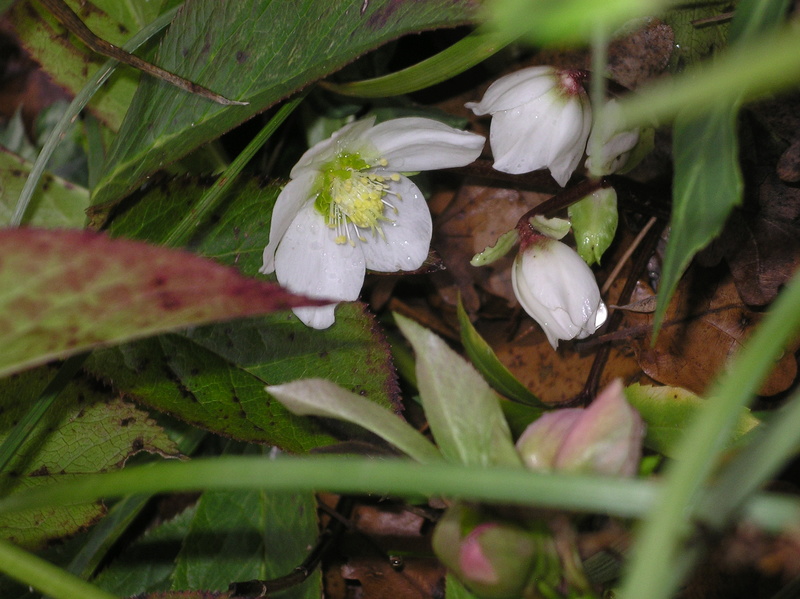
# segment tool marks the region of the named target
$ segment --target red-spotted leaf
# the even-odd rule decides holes
[[[177,251],[122,239],[113,240],[104,235],[78,231],[49,231],[34,229],[0,230],[0,354],[0,376],[98,346],[117,343],[183,327],[283,310],[300,305],[314,305],[320,303],[290,294],[277,285],[244,277],[235,270],[183,251]]]

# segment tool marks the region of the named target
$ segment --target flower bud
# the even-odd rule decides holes
[[[613,240],[618,226],[617,195],[612,187],[600,189],[576,203],[572,205],[568,209],[576,242],[577,252],[588,265],[599,263],[602,256]]]
[[[526,585],[535,564],[537,545],[534,533],[512,523],[494,520],[487,520],[474,508],[456,504],[447,510],[437,525],[432,538],[433,549],[439,558],[461,581],[466,587],[481,598],[490,599],[518,599]]]
[[[584,409],[576,408],[566,408],[544,413],[535,421],[527,427],[517,441],[516,446],[526,466],[532,470],[543,471],[549,471],[554,469],[557,455],[567,435],[584,413]]]
[[[545,471],[554,470],[615,476],[633,476],[637,471],[645,429],[644,421],[625,398],[621,381],[617,379],[609,384],[587,408],[565,409],[544,414],[527,428],[517,441],[517,448],[527,466],[532,469]]]
[[[581,71],[560,70],[549,66],[538,66],[521,70],[499,79],[490,86],[479,103],[470,102],[465,105],[477,115],[492,114],[490,142],[495,161],[494,168],[502,172],[520,174],[547,167],[560,186],[564,187],[583,156],[591,125],[591,108],[588,97],[581,84],[586,75]]]
[[[607,309],[601,298],[599,290],[592,271],[576,252],[563,243],[543,236],[533,235],[531,240],[522,240],[520,253],[516,257],[512,270],[512,284],[515,295],[525,311],[542,327],[552,347],[557,348],[558,340],[582,339],[594,333],[607,319]]]
[[[622,382],[618,379],[614,379],[585,410],[582,416],[570,430],[556,458],[555,468],[559,470],[586,473],[593,473],[617,476],[632,476],[636,473],[641,456],[645,425],[640,415],[627,401],[624,395]]]

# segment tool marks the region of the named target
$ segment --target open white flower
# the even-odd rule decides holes
[[[434,120],[414,117],[391,120],[375,125],[373,117],[349,124],[307,151],[290,172],[291,180],[280,193],[273,210],[269,242],[264,251],[262,273],[275,272],[279,283],[292,292],[339,301],[357,300],[367,269],[383,272],[410,271],[420,268],[428,254],[432,230],[429,208],[419,188],[402,173],[463,166],[477,159],[485,141],[482,136],[458,130]],[[322,329],[333,325],[335,304],[318,308],[297,308],[293,311],[307,326]]]
[[[465,104],[477,115],[492,114],[490,142],[495,161],[493,167],[501,172],[520,174],[548,167],[554,178],[563,188],[582,158],[591,126],[591,106],[587,95],[581,84],[583,72],[557,69],[549,66],[538,66],[521,70],[498,79],[487,90],[481,102]]]
[[[536,235],[517,255],[512,270],[512,284],[515,295],[526,312],[541,326],[553,348],[557,348],[559,340],[582,339],[592,334],[605,322],[608,312],[602,300],[593,272],[573,249],[561,242],[544,236]]]

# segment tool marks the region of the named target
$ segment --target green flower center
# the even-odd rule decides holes
[[[389,181],[399,181],[399,174],[393,174],[387,177],[367,171],[377,165],[366,162],[359,153],[342,153],[322,168],[317,184],[319,190],[315,203],[315,208],[325,219],[327,226],[336,231],[335,243],[355,245],[355,240],[366,241],[360,229],[369,229],[373,234],[384,238],[382,222],[393,222],[384,216],[385,206],[390,208],[397,214],[397,209],[384,198],[389,194],[398,196],[389,189]],[[375,164],[385,167],[388,163],[385,159],[381,159]]]

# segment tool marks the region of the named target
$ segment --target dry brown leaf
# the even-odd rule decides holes
[[[444,301],[455,306],[459,290],[468,313],[474,313],[480,305],[479,292],[483,291],[505,299],[511,306],[516,304],[511,285],[510,274],[514,252],[487,266],[475,267],[468,262],[475,254],[494,244],[499,236],[514,228],[520,217],[536,205],[548,198],[550,195],[477,185],[464,185],[459,191],[448,206],[436,219],[434,226],[435,236],[433,244],[440,253],[448,271],[433,278]]]
[[[722,269],[711,270],[693,267],[684,276],[667,310],[665,321],[654,348],[650,345],[653,315],[637,313],[625,313],[624,327],[628,328],[630,343],[644,372],[661,384],[678,386],[702,394],[715,377],[723,370],[761,319],[761,314],[749,309],[741,302],[732,278]],[[787,389],[797,376],[797,365],[792,350],[787,350],[776,364],[772,374],[759,391],[761,395],[773,395]],[[654,290],[640,282],[634,294],[633,301],[652,295]]]

